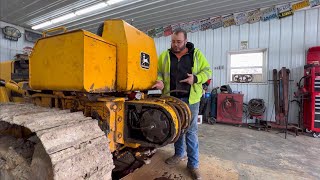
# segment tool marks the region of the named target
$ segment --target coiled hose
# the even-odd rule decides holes
[[[263,115],[266,109],[265,103],[263,99],[251,99],[248,104],[248,111],[249,115],[254,116],[259,116]]]

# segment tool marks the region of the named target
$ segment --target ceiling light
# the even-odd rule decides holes
[[[65,15],[54,19],[50,21],[53,23],[57,23],[68,19],[72,18],[76,16],[76,14],[72,13]]]
[[[86,8],[79,10],[74,13],[77,15],[81,15],[97,10],[107,6],[109,5],[104,2],[102,2],[95,5],[91,6],[90,6]]]
[[[40,29],[47,26],[51,25],[53,23],[50,21],[46,21],[48,22],[45,22],[35,26],[31,26],[33,27],[31,28],[35,30]]]
[[[107,3],[108,5],[112,5],[120,2],[124,0],[108,0]]]

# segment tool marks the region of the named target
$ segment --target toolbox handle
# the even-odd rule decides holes
[[[60,27],[54,28],[44,31],[43,30],[42,36],[45,37],[46,37],[46,34],[49,33],[61,30],[65,33],[66,31],[67,33],[67,31],[66,27],[62,26]]]

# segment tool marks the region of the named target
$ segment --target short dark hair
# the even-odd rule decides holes
[[[179,28],[175,30],[174,29],[173,34],[178,35],[176,34],[183,33],[185,38],[186,40],[187,38],[187,33],[184,29],[180,28]]]

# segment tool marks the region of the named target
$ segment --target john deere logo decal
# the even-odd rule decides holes
[[[148,54],[141,52],[140,61],[141,67],[145,69],[149,69],[150,67],[150,56]]]
[[[4,35],[4,38],[15,41],[19,41],[18,40],[21,36],[21,32],[17,29],[13,27],[7,26],[3,28],[2,27],[2,31]]]

